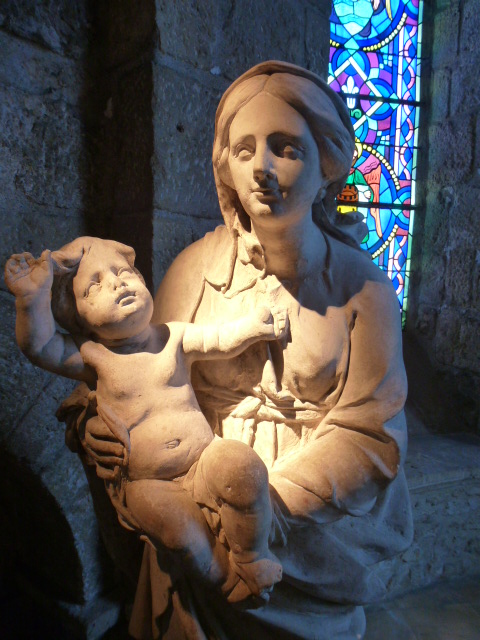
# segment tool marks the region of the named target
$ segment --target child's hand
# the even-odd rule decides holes
[[[50,251],[45,250],[39,259],[35,259],[30,253],[15,254],[7,261],[5,269],[5,281],[10,291],[17,297],[34,296],[41,292],[46,292],[51,290],[53,279],[53,268]]]
[[[259,307],[255,312],[256,320],[259,324],[260,333],[267,339],[276,339],[280,340],[286,337],[289,326],[288,314],[286,309],[282,308],[272,308],[271,310],[266,307]]]

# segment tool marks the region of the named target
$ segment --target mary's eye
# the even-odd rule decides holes
[[[132,270],[131,269],[127,267],[122,267],[124,268],[120,268],[117,273],[118,276],[124,274],[131,274],[132,272]]]
[[[285,141],[280,144],[278,150],[278,155],[288,159],[295,160],[303,157],[303,149],[296,145],[290,142]]]
[[[253,150],[249,145],[241,144],[242,145],[237,145],[234,150],[234,155],[235,157],[243,160],[247,160],[251,158],[253,154]]]

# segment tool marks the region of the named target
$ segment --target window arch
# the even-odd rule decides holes
[[[399,301],[403,326],[407,309],[412,231],[416,205],[415,194],[420,96],[420,64],[423,0],[333,0],[330,29],[329,83],[335,91],[343,95],[350,113],[356,137],[355,154],[346,187],[337,198],[338,211],[342,214],[357,210],[364,215],[368,230],[361,246],[370,252],[374,261],[392,280]]]

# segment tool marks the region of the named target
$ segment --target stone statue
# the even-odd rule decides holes
[[[161,342],[165,326],[199,327],[246,318],[258,328],[249,334],[248,346],[239,334],[237,351],[207,360],[205,352],[191,367],[191,382],[200,408],[217,439],[206,446],[205,455],[223,441],[226,452],[233,440],[259,455],[268,470],[269,498],[264,498],[262,484],[254,504],[265,503],[262,542],[256,542],[254,557],[271,561],[266,581],[233,571],[244,587],[241,595],[230,597],[228,573],[210,575],[172,542],[157,538],[154,530],[156,509],[144,510],[140,499],[136,520],[119,478],[133,458],[135,428],[127,440],[128,422],[111,399],[105,381],[104,406],[76,398],[65,405],[63,415],[95,462],[123,522],[147,535],[130,630],[134,638],[217,638],[228,640],[277,638],[360,639],[366,623],[361,604],[381,597],[386,589],[375,567],[383,560],[409,546],[412,534],[410,505],[402,466],[408,443],[403,408],[406,395],[406,378],[402,358],[399,308],[392,284],[357,245],[363,234],[362,223],[336,215],[335,197],[345,185],[354,152],[354,134],[343,101],[316,75],[290,64],[272,61],[255,66],[230,85],[217,110],[212,166],[225,224],[181,252],[167,273],[155,298],[152,324]],[[244,561],[243,555],[237,562],[222,509],[242,507],[240,503],[217,505],[227,484],[214,491],[196,493],[188,486],[191,511],[184,524],[197,523],[195,546],[207,548],[205,557],[220,558],[219,546],[230,553],[229,568]],[[251,494],[250,472],[237,475],[235,484],[242,496]],[[267,606],[254,608],[277,580],[278,561],[284,573],[271,592]],[[144,406],[157,406],[155,396],[164,393],[165,383],[160,383]],[[239,530],[248,533],[249,504],[244,506]],[[188,484],[190,471],[184,468],[172,485]],[[197,420],[205,425],[190,393],[189,399]],[[100,386],[103,375],[95,363]],[[228,455],[225,464],[237,468]],[[256,456],[250,464],[259,469]]]
[[[53,254],[46,250],[37,261],[28,253],[12,256],[6,264],[5,278],[7,286],[16,297],[16,337],[23,352],[36,366],[87,383],[92,390],[98,415],[124,445],[127,453],[116,484],[117,493],[124,493],[124,508],[117,500],[113,503],[130,526],[156,543],[184,554],[193,571],[212,584],[219,584],[228,601],[235,602],[253,595],[268,602],[268,593],[281,578],[281,565],[267,549],[272,517],[268,486],[268,473],[262,461],[251,448],[240,442],[215,438],[198,405],[190,380],[192,362],[236,356],[256,341],[282,339],[288,326],[286,312],[259,306],[247,316],[219,325],[196,325],[180,322],[152,325],[153,300],[134,264],[134,250],[117,242],[82,236]],[[197,504],[208,504],[221,522],[226,543],[230,551],[228,560],[225,546],[216,543]],[[55,263],[58,281],[52,309],[50,305]],[[66,335],[55,328],[55,321],[72,332]]]

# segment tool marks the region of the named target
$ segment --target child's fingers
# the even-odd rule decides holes
[[[31,258],[33,261],[33,256],[28,253],[26,254],[13,254],[7,262],[5,267],[14,273],[17,273],[24,269],[28,267],[28,263],[26,258]]]
[[[53,266],[51,254],[50,249],[49,251],[48,249],[43,251],[39,259],[40,265],[43,269],[49,272],[53,272]]]

